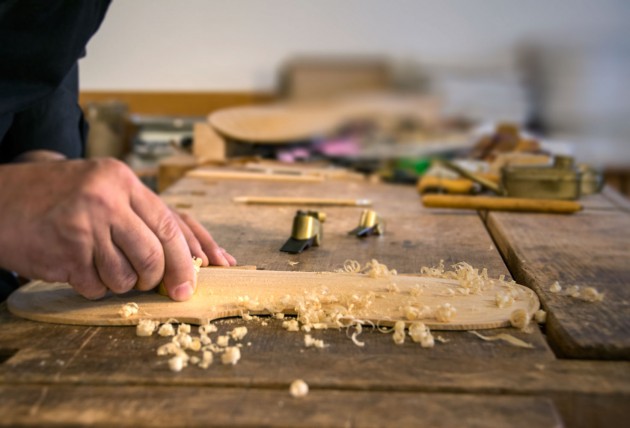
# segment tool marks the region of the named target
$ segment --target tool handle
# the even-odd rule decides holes
[[[475,196],[444,195],[426,195],[422,197],[423,205],[427,207],[442,208],[470,209],[481,210],[551,213],[568,214],[580,211],[583,207],[578,202],[561,200],[532,199],[520,198],[495,197]]]
[[[371,206],[372,202],[368,199],[354,199],[332,198],[306,197],[285,197],[263,196],[238,196],[233,198],[233,201],[238,203],[253,204],[278,205],[316,205],[339,206]]]

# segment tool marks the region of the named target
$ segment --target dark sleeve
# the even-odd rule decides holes
[[[101,24],[109,5],[109,0],[0,0],[0,116],[24,110],[53,92],[66,77],[79,58],[83,56],[86,44]]]
[[[23,153],[33,150],[49,150],[59,152],[70,158],[83,157],[87,133],[87,124],[78,103],[78,66],[75,65],[55,90],[26,109],[10,115],[10,123],[4,137],[0,137],[0,163],[10,162],[16,157]]]

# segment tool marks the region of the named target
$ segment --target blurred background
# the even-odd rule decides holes
[[[404,163],[413,174],[422,175],[426,157],[445,155],[479,142],[479,131],[507,122],[544,143],[533,151],[556,151],[603,170],[608,183],[627,195],[630,191],[630,2],[621,0],[510,0],[391,1],[381,0],[312,1],[278,0],[138,0],[113,2],[103,25],[88,46],[87,56],[81,61],[81,102],[92,128],[88,152],[92,156],[114,156],[127,160],[151,185],[164,188],[169,181],[157,184],[159,165],[168,159],[182,168],[241,155],[255,155],[289,162],[327,158],[370,173],[386,170],[385,178],[405,180],[398,170]],[[337,116],[333,126],[313,112],[311,122],[294,135],[278,135],[261,135],[260,139],[233,130],[235,106],[274,106],[289,101],[320,102],[339,98],[332,109]],[[357,113],[357,105],[372,107],[369,113]],[[366,125],[366,116],[379,119]],[[284,118],[294,126],[297,120]]]

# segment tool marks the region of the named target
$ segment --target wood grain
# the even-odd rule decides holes
[[[397,275],[373,278],[366,274],[319,272],[292,272],[222,269],[202,269],[198,276],[198,286],[194,297],[186,302],[176,302],[154,292],[131,292],[121,296],[111,295],[97,301],[89,301],[79,295],[67,284],[35,282],[20,288],[10,296],[7,302],[9,310],[18,316],[38,321],[78,325],[125,325],[136,324],[143,319],[166,321],[172,319],[195,324],[203,324],[220,318],[233,317],[249,312],[253,314],[295,313],[297,307],[309,301],[310,296],[317,298],[325,311],[342,311],[342,322],[351,323],[356,318],[365,324],[391,325],[399,320],[408,321],[404,309],[410,305],[419,308],[425,305],[433,310],[448,302],[457,309],[457,314],[450,321],[440,321],[429,315],[420,318],[430,329],[445,330],[466,330],[495,328],[509,326],[511,312],[520,309],[532,315],[539,307],[538,298],[529,288],[518,286],[490,285],[478,293],[463,295],[458,292],[461,286],[459,281],[416,276]],[[517,294],[514,304],[501,309],[495,302],[495,295],[500,292],[512,292]],[[136,302],[141,308],[136,317],[123,318],[117,313],[125,302]],[[257,303],[250,308],[238,302],[244,296]],[[414,290],[420,292],[418,296],[413,295]]]
[[[627,259],[630,254],[630,215],[622,211],[608,211],[591,211],[568,217],[560,217],[547,215],[531,216],[516,214],[490,213],[487,218],[487,225],[513,274],[518,281],[529,285],[540,296],[543,307],[548,311],[547,332],[552,346],[563,356],[573,358],[630,359],[630,319],[627,315],[630,311],[630,290],[627,286],[630,278],[630,266]],[[572,285],[594,287],[605,295],[603,302],[587,302],[549,291],[550,284],[557,281],[565,288]]]
[[[220,426],[288,426],[294,422],[301,427],[423,426],[446,427],[465,425],[471,427],[503,426],[520,427],[562,427],[562,422],[551,400],[540,397],[492,396],[457,394],[423,394],[399,392],[335,391],[314,389],[305,397],[300,399],[292,398],[288,392],[288,384],[282,389],[267,390],[261,389],[208,388],[154,386],[150,388],[132,386],[122,389],[111,386],[26,385],[12,388],[0,386],[0,411],[4,416],[1,425],[42,425],[42,421],[50,425],[113,425],[125,427]]]

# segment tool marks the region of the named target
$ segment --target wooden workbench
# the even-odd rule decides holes
[[[436,332],[447,341],[427,350],[409,342],[397,347],[390,335],[368,330],[361,337],[366,347],[356,347],[343,330],[316,331],[313,335],[331,345],[324,349],[304,348],[303,334],[284,331],[279,320],[268,320],[268,326],[239,319],[217,322],[220,332],[246,324],[251,345],[242,348],[243,357],[235,367],[215,363],[206,370],[190,367],[179,373],[170,372],[165,359],[155,356],[162,337],[139,338],[132,327],[84,327],[44,324],[22,320],[9,314],[4,303],[0,308],[0,425],[56,425],[93,424],[107,426],[237,425],[242,426],[506,426],[540,427],[555,426],[623,426],[630,417],[630,310],[630,210],[623,200],[608,192],[588,198],[585,211],[571,216],[431,210],[422,207],[414,188],[355,181],[327,180],[320,183],[267,183],[248,181],[207,181],[185,177],[162,195],[169,204],[196,216],[241,263],[264,269],[314,271],[336,269],[348,258],[366,262],[374,258],[403,273],[417,273],[421,266],[465,261],[477,267],[487,267],[491,276],[509,275],[535,290],[548,314],[547,325],[528,334],[511,329],[492,330],[488,334],[507,332],[534,345],[533,349],[517,348],[503,342],[485,342],[466,332]],[[385,235],[361,240],[346,234],[358,223],[361,207],[326,207],[323,245],[295,256],[277,251],[288,237],[297,206],[254,206],[232,203],[232,197],[246,195],[275,195],[370,198],[386,223]],[[548,288],[556,279],[562,284],[593,285],[606,294],[602,303],[589,303],[549,293]],[[291,398],[288,385],[299,377],[310,385],[310,393],[305,398]]]

